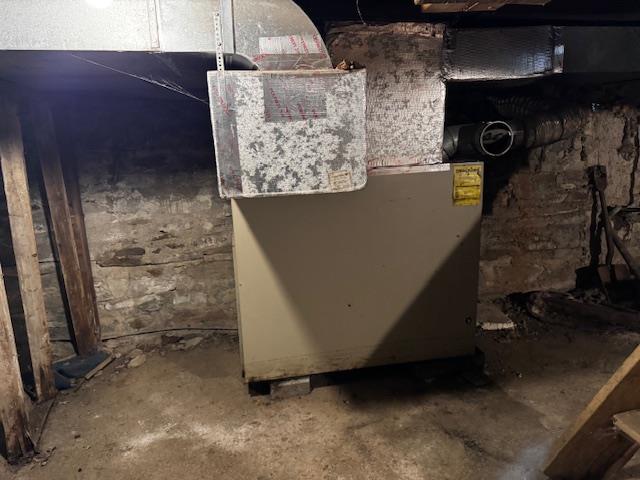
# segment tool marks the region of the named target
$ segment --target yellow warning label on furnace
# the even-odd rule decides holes
[[[475,206],[481,204],[482,192],[482,181],[483,168],[481,164],[476,164],[472,165],[453,165],[453,202],[455,206]]]

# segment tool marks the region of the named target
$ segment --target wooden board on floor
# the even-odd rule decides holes
[[[613,422],[614,415],[633,410],[640,409],[640,347],[638,347],[625,361],[579,416],[574,424],[564,433],[544,472],[551,478],[564,480],[602,478],[618,460],[634,448],[635,443],[615,428]]]
[[[629,411],[614,415],[613,420],[614,425],[632,440],[640,444],[640,410]]]
[[[83,273],[79,255],[80,243],[76,237],[70,207],[70,202],[65,183],[53,118],[49,107],[39,103],[32,105],[32,122],[42,173],[53,229],[54,242],[61,266],[65,292],[67,297],[74,332],[74,337],[78,353],[82,355],[90,354],[96,351],[99,340],[99,328],[96,324],[97,320],[92,314],[94,302],[91,297],[93,286],[88,284],[88,276]]]
[[[0,98],[0,166],[2,173],[14,252],[27,333],[36,393],[38,400],[45,400],[53,397],[56,393],[52,366],[52,358],[41,276],[39,266],[25,161],[21,127],[15,102],[5,98]]]
[[[15,342],[1,267],[0,265],[0,453],[10,461],[15,460],[30,453],[33,447],[27,429],[27,413]]]

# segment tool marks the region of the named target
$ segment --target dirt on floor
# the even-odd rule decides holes
[[[123,357],[76,391],[58,396],[41,441],[38,460],[18,468],[0,464],[0,478],[13,480],[134,479],[336,479],[370,480],[469,479],[544,479],[541,471],[553,442],[640,341],[640,335],[623,331],[581,330],[530,323],[515,330],[478,332],[478,346],[485,352],[488,383],[470,381],[467,375],[451,375],[436,381],[407,373],[407,368],[387,369],[351,378],[349,382],[317,388],[307,396],[274,401],[267,396],[251,397],[242,381],[237,340],[230,336],[213,337],[186,351],[161,348],[146,354],[146,361],[136,368],[117,368],[127,357]],[[640,478],[640,468],[630,464],[619,478]]]

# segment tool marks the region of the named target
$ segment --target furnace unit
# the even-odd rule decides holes
[[[481,212],[479,188],[458,176],[457,188],[454,168],[471,167],[472,175],[481,176],[481,164],[459,165],[440,164],[423,168],[413,173],[371,175],[364,190],[348,193],[233,200],[234,252],[243,365],[245,380],[252,382],[378,365],[472,355],[474,351]],[[455,199],[455,188],[462,189],[462,197]]]
[[[234,257],[239,325],[244,377],[247,382],[268,381],[371,366],[473,355],[477,297],[483,164],[442,164],[445,97],[446,91],[441,68],[444,27],[430,24],[394,24],[382,26],[339,26],[329,31],[328,49],[315,31],[300,34],[292,23],[285,35],[266,33],[259,41],[259,71],[225,71],[225,64],[209,74],[209,90],[221,196],[231,199],[234,235]],[[330,56],[344,68],[332,70]]]

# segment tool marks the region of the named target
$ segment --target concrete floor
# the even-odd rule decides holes
[[[476,387],[459,376],[428,383],[407,375],[405,369],[389,370],[339,385],[319,388],[306,397],[274,401],[267,397],[249,397],[241,380],[237,341],[230,337],[212,338],[190,351],[155,351],[140,368],[116,370],[114,364],[75,392],[59,396],[42,439],[41,450],[55,449],[48,461],[11,469],[0,463],[0,478],[13,480],[148,479],[364,479],[538,479],[550,445],[640,340],[638,334],[598,331],[575,333],[560,327],[527,335],[482,333],[477,340],[487,356],[488,385]],[[640,467],[628,466],[619,478],[640,478]]]

